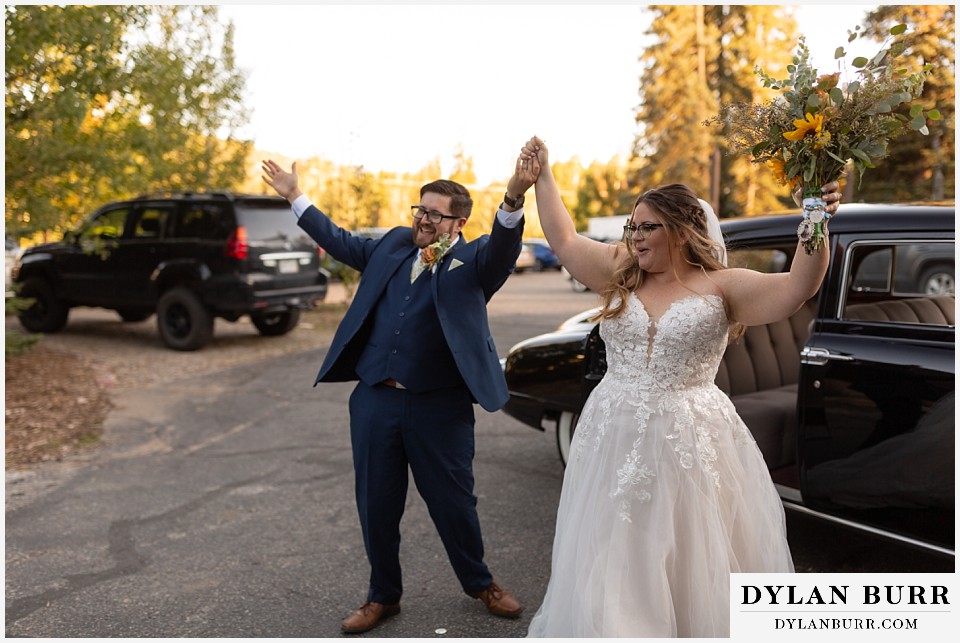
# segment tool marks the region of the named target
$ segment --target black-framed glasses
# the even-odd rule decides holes
[[[428,210],[422,206],[418,205],[414,205],[410,207],[413,218],[418,219],[426,218],[430,223],[437,224],[446,219],[460,219],[461,217],[446,215],[437,211],[432,210]]]
[[[656,230],[664,227],[664,224],[658,223],[645,223],[638,225],[628,223],[623,226],[625,236],[631,236],[640,231],[640,240],[644,239],[650,234]]]

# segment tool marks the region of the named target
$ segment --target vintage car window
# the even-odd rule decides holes
[[[872,291],[887,292],[891,291],[891,271],[893,264],[893,248],[888,246],[862,246],[856,249],[851,271],[852,277],[852,290],[859,292],[868,292]]]
[[[785,251],[778,249],[732,248],[728,250],[728,266],[734,268],[746,268],[765,273],[777,273],[782,272],[787,268],[789,261],[789,256]]]
[[[155,239],[160,237],[169,215],[170,207],[149,206],[141,209],[140,214],[134,227],[133,237],[140,239]]]
[[[119,239],[123,234],[125,221],[129,212],[128,208],[120,208],[118,209],[113,209],[103,212],[87,224],[80,232],[80,237],[82,240],[105,239]]]
[[[900,242],[871,242],[852,245],[848,252],[845,266],[846,282],[841,309],[841,319],[882,322],[926,324],[954,326],[955,275],[954,244],[948,241],[904,241]]]

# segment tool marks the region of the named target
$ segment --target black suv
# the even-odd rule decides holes
[[[246,313],[262,335],[281,336],[297,326],[301,309],[311,307],[326,296],[328,275],[321,269],[318,246],[300,229],[287,201],[279,197],[213,193],[187,193],[161,196],[148,195],[103,206],[60,242],[33,247],[24,251],[12,270],[12,282],[21,284],[20,295],[36,301],[19,315],[22,325],[31,332],[57,332],[66,325],[70,306],[93,306],[116,310],[124,321],[143,321],[156,311],[161,339],[169,348],[186,351],[199,349],[211,340],[215,316],[234,321]]]

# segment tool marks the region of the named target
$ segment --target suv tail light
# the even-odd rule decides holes
[[[228,258],[241,259],[246,259],[248,255],[248,251],[249,247],[246,229],[242,226],[238,226],[231,234],[228,238],[226,244],[225,253]]]

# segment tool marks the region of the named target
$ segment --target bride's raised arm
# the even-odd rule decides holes
[[[549,164],[547,148],[540,138],[534,137],[523,146],[520,156],[522,162],[533,163],[538,176],[535,185],[536,202],[541,225],[548,242],[557,255],[561,263],[574,278],[594,291],[598,291],[611,280],[617,263],[615,246],[588,238],[577,233],[572,219],[561,199],[558,187]]]
[[[808,254],[802,242],[798,242],[790,271],[785,273],[766,274],[746,269],[730,269],[718,271],[714,274],[724,293],[733,319],[747,326],[765,324],[787,318],[795,312],[819,290],[829,263],[829,237],[825,236],[823,247]],[[840,198],[839,184],[835,182],[823,186],[824,196],[828,203],[827,212],[831,214],[836,213]],[[827,236],[827,227],[824,221],[823,230]]]

